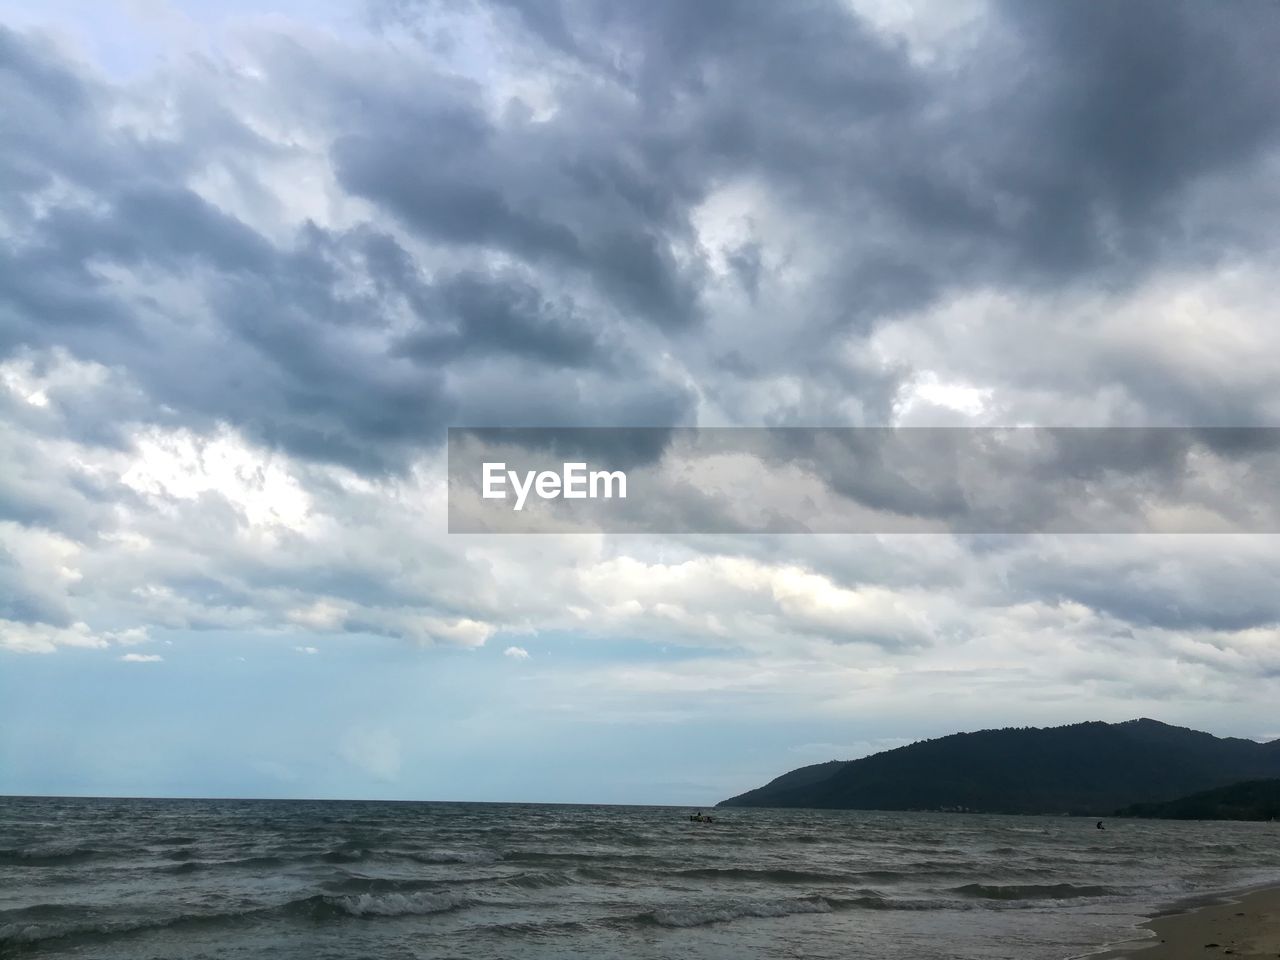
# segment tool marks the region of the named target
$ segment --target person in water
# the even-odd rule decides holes
[[[1096,825],[1097,829],[1101,830],[1105,829],[1105,828],[1102,821],[1098,821]]]

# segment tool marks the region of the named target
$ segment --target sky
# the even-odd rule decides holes
[[[1099,3],[807,0],[795,4],[608,0],[371,0],[365,3],[0,2],[0,793],[711,804],[802,764],[856,756],[957,730],[1148,717],[1256,740],[1280,737],[1280,543],[1267,534],[467,535],[447,533],[447,426],[1280,426],[1280,215],[1280,8],[1267,0]]]

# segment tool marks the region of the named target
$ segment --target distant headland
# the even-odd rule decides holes
[[[1088,722],[1049,728],[1024,727],[983,730],[926,740],[856,760],[829,762],[795,769],[758,788],[720,802],[719,806],[908,810],[1109,816],[1124,808],[1127,816],[1161,816],[1154,806],[1247,781],[1280,779],[1280,740],[1264,743],[1238,738],[1226,738],[1149,719],[1138,719],[1120,723]]]

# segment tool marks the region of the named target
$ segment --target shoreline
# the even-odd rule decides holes
[[[1090,960],[1213,960],[1226,956],[1236,960],[1277,960],[1280,956],[1280,884],[1248,887],[1238,891],[1196,898],[1154,913],[1137,927],[1145,932],[1129,940],[1108,944],[1087,955]]]

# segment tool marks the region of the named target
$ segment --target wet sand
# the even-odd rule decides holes
[[[1153,934],[1148,938],[1120,946],[1099,956],[1109,960],[1132,957],[1136,960],[1217,960],[1225,956],[1238,960],[1277,960],[1280,956],[1280,886],[1253,892],[1235,898],[1233,902],[1208,905],[1183,913],[1154,918],[1141,925]]]

